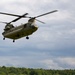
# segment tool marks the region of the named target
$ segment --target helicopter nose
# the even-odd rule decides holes
[[[38,26],[32,26],[33,29],[37,30],[38,28]]]
[[[36,31],[38,28],[38,26],[35,26]]]

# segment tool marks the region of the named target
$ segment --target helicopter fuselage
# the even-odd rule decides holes
[[[15,40],[26,36],[26,39],[30,39],[29,38],[28,36],[35,32],[38,28],[38,26],[34,24],[31,24],[27,23],[25,24],[21,24],[20,26],[14,27],[8,30],[3,32],[2,35],[5,37],[3,38],[7,38]]]
[[[45,24],[45,23],[37,19],[38,18],[52,13],[57,12],[57,10],[55,10],[48,12],[34,17],[29,17],[25,15],[28,15],[28,13],[22,14],[24,15],[19,15],[7,13],[1,12],[0,13],[1,14],[12,16],[18,17],[13,20],[9,22],[0,22],[1,23],[5,23],[6,25],[3,33],[1,34],[4,36],[3,40],[6,38],[13,39],[13,43],[14,41],[15,40],[23,37],[27,37],[25,38],[28,39],[30,38],[28,36],[35,32],[38,28],[38,26],[36,26],[35,21],[35,20],[44,24]],[[19,26],[15,27],[10,23],[15,22],[19,20],[20,19],[22,18],[29,18],[28,22]]]

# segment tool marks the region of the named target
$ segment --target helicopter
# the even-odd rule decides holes
[[[45,23],[41,21],[36,18],[40,17],[53,13],[58,11],[56,10],[55,10],[48,12],[34,17],[28,17],[28,15],[27,17],[28,13],[26,13],[22,15],[11,14],[7,13],[0,12],[0,14],[12,16],[18,17],[13,20],[9,22],[1,22],[0,20],[0,23],[5,23],[6,24],[4,30],[2,34],[3,36],[3,40],[5,40],[5,38],[8,38],[13,40],[13,42],[16,42],[14,41],[23,37],[26,37],[26,39],[29,39],[29,35],[33,34],[34,32],[38,30],[38,26],[35,24],[35,20],[40,22],[44,24]],[[12,22],[16,22],[17,21],[22,18],[29,18],[28,22],[20,25],[16,27],[14,26],[13,26]]]

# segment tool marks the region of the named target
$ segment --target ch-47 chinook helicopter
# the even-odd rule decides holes
[[[53,10],[53,11],[45,13],[46,14],[42,14],[34,17],[30,17],[26,16],[29,14],[27,13],[26,13],[22,15],[18,15],[6,13],[0,12],[0,14],[8,15],[18,17],[10,22],[0,22],[1,23],[5,23],[6,25],[4,29],[4,32],[2,34],[4,38],[2,39],[5,40],[5,38],[8,38],[13,40],[13,42],[16,42],[14,41],[23,37],[26,37],[26,39],[29,39],[29,35],[30,35],[35,32],[38,28],[39,27],[35,24],[35,20],[40,21],[38,22],[45,23],[37,19],[36,18],[44,16],[52,13],[57,12],[57,10]],[[14,27],[13,24],[10,23],[15,22],[19,20],[19,19],[23,18],[29,18],[28,22],[24,24],[19,25],[21,26]]]

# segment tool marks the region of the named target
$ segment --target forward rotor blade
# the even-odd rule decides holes
[[[30,19],[34,18],[35,20],[44,24],[46,23],[39,20],[34,17],[27,17],[25,18],[30,18]]]
[[[46,23],[44,22],[43,22],[37,19],[35,19],[35,20],[44,24]]]
[[[57,12],[57,10],[53,10],[53,11],[40,15],[35,17],[36,18],[47,15],[52,13]]]

